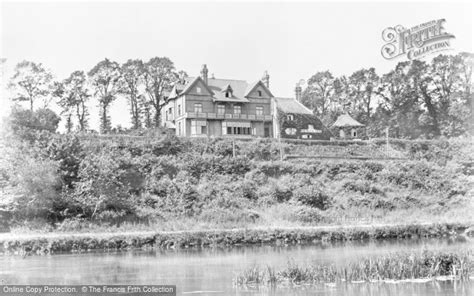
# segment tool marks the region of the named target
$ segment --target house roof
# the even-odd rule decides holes
[[[304,114],[313,114],[313,112],[295,99],[293,98],[286,98],[276,97],[274,98],[273,98],[277,108],[281,111],[285,113]]]
[[[182,91],[182,93],[186,93],[187,92],[200,80],[202,80],[201,77],[198,76],[189,81],[188,79],[187,81],[186,79],[187,83],[185,87]],[[213,95],[215,95],[214,94],[213,90],[208,87],[210,86],[206,86],[207,87],[209,92]],[[203,84],[205,85],[205,83]]]
[[[343,113],[345,114],[340,115],[337,119],[332,125],[332,127],[360,127],[365,126],[351,117],[348,113]]]
[[[241,80],[208,78],[207,88],[211,91],[214,101],[225,102],[240,102],[245,103],[250,101],[246,98],[249,94],[255,87],[261,83],[264,86],[262,82],[260,81],[250,84],[247,81]],[[185,84],[176,84],[171,92],[171,98],[178,96],[186,92],[191,89],[195,82],[202,78],[198,77],[185,77]],[[232,92],[232,97],[225,97],[225,93],[228,88],[231,88]],[[267,89],[270,94],[271,95],[270,91]]]

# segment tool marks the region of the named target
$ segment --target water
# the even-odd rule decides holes
[[[461,283],[448,281],[441,282],[392,284],[347,284],[334,287],[321,286],[279,287],[272,289],[265,287],[233,287],[232,280],[235,274],[249,267],[256,265],[282,267],[290,260],[302,265],[317,262],[341,265],[365,256],[375,256],[398,251],[420,251],[425,248],[432,250],[461,250],[474,249],[474,240],[465,238],[453,239],[420,240],[408,240],[330,244],[326,243],[291,246],[255,246],[224,248],[213,248],[178,250],[161,250],[118,252],[99,252],[83,254],[68,254],[49,256],[31,256],[23,259],[17,256],[0,258],[0,279],[9,284],[45,284],[68,285],[99,284],[162,284],[177,285],[178,295],[428,295],[474,295],[474,282]]]

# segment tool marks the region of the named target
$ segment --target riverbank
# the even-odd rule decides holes
[[[78,233],[12,234],[8,233],[0,234],[0,254],[7,255],[40,255],[70,252],[76,253],[97,250],[104,250],[108,251],[119,250],[156,248],[169,249],[216,246],[227,246],[261,244],[300,244],[321,241],[344,241],[396,239],[404,239],[453,236],[463,235],[469,229],[470,225],[458,223],[425,223],[424,224],[392,225],[329,226],[314,227],[233,229],[224,229],[185,231],[161,231],[110,233]]]

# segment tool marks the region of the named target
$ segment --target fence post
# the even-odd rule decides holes
[[[282,162],[283,158],[283,149],[281,139],[281,134],[279,138],[280,154],[280,159]]]
[[[233,158],[237,157],[236,156],[235,145],[235,140],[234,138],[232,142],[233,154]]]

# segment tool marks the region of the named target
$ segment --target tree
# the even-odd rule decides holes
[[[117,95],[120,91],[120,68],[119,64],[106,58],[106,59],[100,62],[92,69],[88,73],[91,83],[95,90],[95,96],[99,95],[100,115],[100,129],[102,133],[107,133],[111,128],[110,118],[108,114],[108,110],[111,103],[115,100]]]
[[[35,101],[42,98],[44,101],[43,108],[47,108],[49,104],[49,96],[51,92],[52,74],[43,67],[41,63],[36,63],[28,61],[24,61],[17,64],[14,70],[14,74],[10,82],[9,87],[14,90],[16,94],[12,101],[29,101],[30,105],[30,111],[33,111]]]
[[[14,133],[22,136],[24,132],[35,131],[47,131],[53,133],[55,132],[57,128],[60,121],[60,117],[50,109],[39,109],[35,111],[27,110],[17,106],[13,106],[11,113],[7,119],[7,123],[13,132]]]
[[[303,94],[302,101],[308,108],[312,109],[315,114],[321,115],[325,114],[329,106],[332,97],[334,93],[334,78],[332,74],[328,71],[318,72],[314,75],[308,80],[308,85]]]
[[[142,104],[140,102],[139,87],[143,77],[144,69],[144,63],[140,60],[129,60],[121,66],[121,75],[122,81],[123,86],[121,90],[122,93],[128,96],[131,110],[131,117],[134,130],[141,127]]]
[[[348,78],[349,90],[349,95],[351,103],[354,104],[354,108],[363,113],[365,118],[366,123],[370,121],[372,106],[375,99],[376,93],[374,90],[378,87],[379,78],[375,71],[374,67],[367,69],[362,69],[355,72]]]
[[[56,83],[54,94],[59,98],[58,105],[63,109],[62,114],[66,114],[67,121],[66,126],[69,133],[72,128],[72,114],[75,114],[78,124],[78,129],[81,131],[85,131],[87,127],[89,113],[86,104],[90,96],[88,92],[86,76],[83,71],[75,71],[66,79],[61,83]]]
[[[164,104],[164,100],[163,96],[165,91],[171,89],[172,85],[178,78],[173,62],[168,57],[154,57],[147,62],[144,66],[144,82],[147,95],[147,102],[154,108],[154,118],[153,118],[155,127],[160,126],[160,117],[161,109]]]
[[[379,103],[378,112],[390,117],[389,124],[392,136],[399,137],[417,138],[421,134],[419,120],[419,116],[422,112],[419,107],[418,96],[408,73],[410,69],[410,62],[399,62],[393,71],[382,76],[381,83],[377,90],[377,94],[382,97],[383,101]]]

